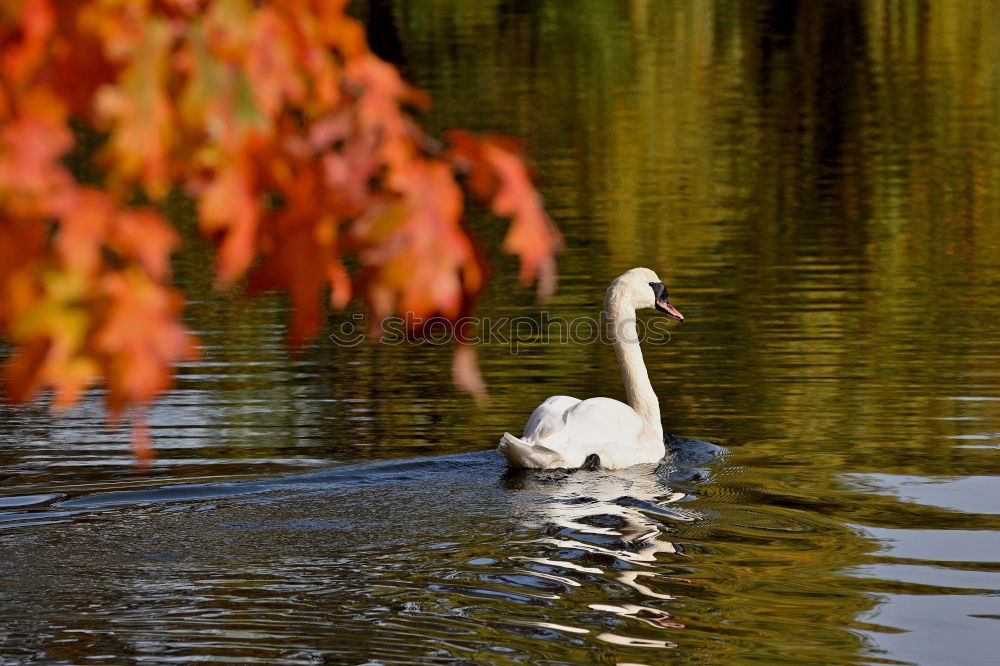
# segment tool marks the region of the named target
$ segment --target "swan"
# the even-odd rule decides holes
[[[552,396],[540,404],[531,415],[520,438],[504,432],[498,447],[511,468],[575,468],[584,466],[618,469],[640,464],[657,462],[666,454],[658,401],[649,379],[640,348],[636,326],[636,309],[653,308],[680,321],[685,317],[669,302],[667,289],[654,271],[647,268],[633,268],[615,279],[606,291],[603,310],[608,331],[621,368],[628,404],[604,396],[583,400],[563,395]]]

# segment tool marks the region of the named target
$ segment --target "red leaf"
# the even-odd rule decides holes
[[[262,264],[251,274],[248,286],[249,292],[254,293],[280,288],[288,292],[293,307],[289,338],[293,345],[299,346],[319,330],[322,320],[322,292],[329,269],[328,261],[336,259],[321,249],[315,241],[316,230],[310,218],[295,215],[294,211],[286,211],[269,221],[264,235],[269,249]]]
[[[0,61],[5,78],[21,83],[27,83],[28,79],[41,64],[46,54],[48,41],[55,25],[55,16],[48,0],[24,0],[18,19],[17,26],[21,39],[6,48]]]

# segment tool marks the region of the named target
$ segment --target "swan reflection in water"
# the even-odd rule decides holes
[[[599,576],[611,578],[632,588],[656,606],[675,598],[651,588],[652,579],[669,577],[657,568],[658,556],[689,557],[666,537],[670,522],[688,523],[701,518],[700,513],[681,505],[690,495],[671,488],[665,481],[675,469],[665,462],[659,465],[649,464],[618,470],[509,470],[503,480],[520,521],[531,532],[541,532],[541,537],[514,543],[531,548],[540,554],[516,555],[513,559],[559,570],[566,575],[543,574],[533,567],[529,573],[559,580],[573,589],[582,584],[573,577]],[[614,603],[589,603],[588,609],[636,619],[656,628],[681,628],[664,609],[638,603],[623,603],[616,599]],[[649,647],[674,647],[670,642],[622,636],[605,632],[596,637],[614,644]],[[564,630],[582,634],[580,628],[560,626]]]

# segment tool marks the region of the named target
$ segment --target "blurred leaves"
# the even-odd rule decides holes
[[[15,0],[0,10],[0,328],[15,346],[6,374],[8,398],[21,402],[52,388],[56,407],[72,406],[87,387],[104,382],[111,413],[148,403],[170,385],[174,364],[195,354],[196,340],[178,321],[184,297],[170,285],[170,256],[180,239],[158,209],[169,193],[184,192],[196,201],[201,231],[215,243],[217,283],[226,287],[246,277],[250,292],[277,289],[288,292],[293,308],[289,339],[299,345],[320,330],[326,303],[338,309],[357,297],[379,318],[394,312],[455,320],[468,312],[483,287],[486,266],[465,223],[466,191],[495,214],[512,220],[502,249],[519,257],[523,284],[537,280],[541,296],[554,289],[554,254],[562,244],[514,142],[500,137],[454,133],[452,146],[442,147],[423,132],[410,110],[427,106],[427,98],[369,50],[361,24],[344,14],[344,2],[317,0],[253,3],[248,0],[68,0]],[[80,183],[63,162],[76,144],[70,121],[105,137],[95,155],[102,189]],[[476,393],[484,391],[472,352],[465,350],[456,357],[455,383]]]

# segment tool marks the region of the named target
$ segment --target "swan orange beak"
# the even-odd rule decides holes
[[[676,319],[679,321],[683,321],[684,317],[669,301],[657,299],[655,303],[655,309]]]

